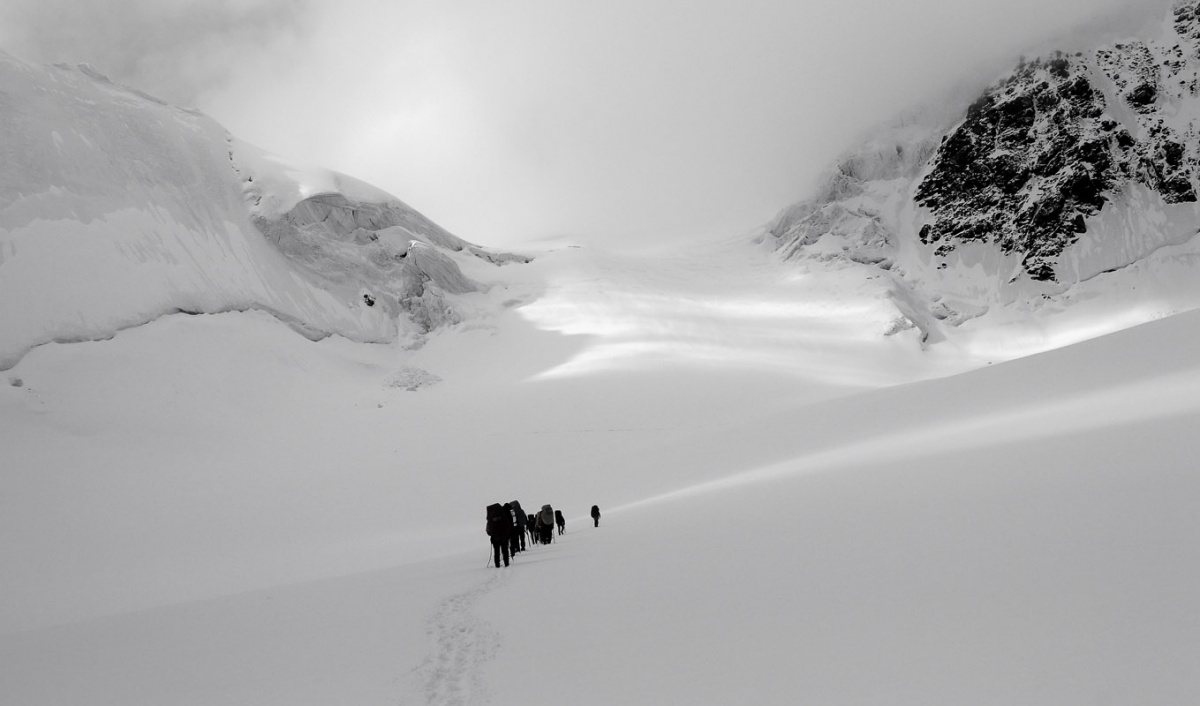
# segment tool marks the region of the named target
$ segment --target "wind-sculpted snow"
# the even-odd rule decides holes
[[[458,320],[451,298],[479,288],[460,273],[452,256],[474,257],[497,265],[523,258],[489,252],[450,235],[401,202],[359,181],[323,170],[296,170],[233,138],[215,121],[197,112],[176,108],[111,82],[92,68],[37,67],[0,52],[0,370],[12,367],[30,348],[52,341],[96,340],[175,312],[204,313],[243,310],[265,310],[315,338],[335,334],[366,342],[393,341],[400,331],[423,333],[438,325]],[[415,259],[407,254],[417,246],[430,250]]]
[[[1193,237],[1200,226],[1196,187],[1200,157],[1200,2],[1181,2],[1156,25],[1140,28],[1136,35],[1072,53],[1054,52],[1020,62],[976,97],[963,102],[950,120],[937,107],[889,126],[839,160],[814,198],[783,211],[767,235],[784,258],[860,264],[884,270],[895,282],[897,307],[934,342],[952,327],[1004,309],[1003,317],[1042,317],[1069,305],[1072,293],[1083,299],[1109,298],[1118,309],[1126,304],[1112,290],[1141,289],[1136,306],[1148,310],[1147,318],[1200,305],[1200,288],[1180,285],[1177,276],[1194,279],[1193,263],[1200,250]]]

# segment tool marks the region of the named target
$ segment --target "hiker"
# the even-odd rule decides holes
[[[514,555],[519,552],[525,550],[525,521],[526,516],[519,502],[515,500],[509,503],[511,510],[511,515],[513,523],[513,528],[510,540],[510,552]]]
[[[545,540],[545,536],[543,530],[543,512],[540,510],[534,514],[534,532],[535,542],[539,544],[547,543]]]
[[[526,528],[530,536],[530,544],[537,544],[539,540],[538,530],[537,529],[537,520],[535,514],[530,513],[527,518]]]
[[[494,561],[496,568],[500,568],[501,558],[505,567],[510,565],[510,536],[512,529],[512,523],[510,511],[498,503],[487,506],[487,514],[486,531],[493,547]]]
[[[591,509],[590,515],[594,521],[594,526],[598,527],[601,514],[599,509],[597,505],[593,505]]]
[[[558,533],[561,537],[565,532],[565,519],[561,511],[562,510],[555,510],[554,514],[555,518],[555,522],[558,529]]]
[[[551,504],[544,504],[538,518],[540,533],[540,539],[543,544],[550,544],[553,540],[553,530],[555,523],[555,516]]]

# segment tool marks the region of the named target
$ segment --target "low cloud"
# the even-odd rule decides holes
[[[246,57],[277,50],[297,38],[310,0],[83,0],[8,0],[0,6],[0,47],[36,63],[89,63],[113,79],[179,105],[195,106],[200,96],[227,83]]]
[[[1015,58],[1103,13],[1121,9],[1136,16],[1161,17],[1170,0],[925,0],[881,4],[873,0],[612,0],[588,3],[559,0],[9,0],[0,5],[0,46],[31,61],[89,62],[116,80],[180,105],[199,107],[248,142],[298,161],[314,162],[362,178],[398,196],[462,237],[488,244],[564,235],[631,241],[736,235],[753,228],[808,192],[817,174],[866,129],[977,74],[990,77]]]

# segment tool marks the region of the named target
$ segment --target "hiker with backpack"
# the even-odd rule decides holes
[[[594,526],[598,527],[601,515],[600,510],[597,505],[593,505],[591,509],[591,516],[594,521]]]
[[[512,518],[511,509],[496,502],[487,507],[486,531],[493,547],[494,565],[500,569],[501,558],[505,567],[510,565],[510,540],[512,532]]]
[[[541,509],[534,514],[534,527],[533,525],[534,539],[535,543],[540,544],[546,543],[544,540],[545,536],[543,530],[543,514]]]
[[[525,528],[526,516],[519,502],[515,500],[509,503],[511,511],[511,516],[513,524],[510,540],[510,552],[514,557],[516,553],[525,550]]]
[[[555,510],[554,514],[555,518],[555,522],[558,529],[558,533],[561,537],[565,532],[565,519],[561,511],[562,510]]]
[[[550,544],[553,540],[553,529],[555,525],[555,516],[553,508],[550,504],[544,504],[538,518],[540,533],[540,539],[543,544]]]

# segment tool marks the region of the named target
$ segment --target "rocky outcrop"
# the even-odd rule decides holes
[[[1099,212],[1121,177],[1127,173],[1134,139],[1105,115],[1105,95],[1091,85],[1086,69],[1060,54],[1046,61],[1025,62],[970,106],[962,123],[948,135],[932,160],[930,171],[917,187],[916,202],[929,210],[932,220],[919,228],[921,243],[935,246],[934,254],[943,257],[963,242],[985,242],[1020,257],[1023,270],[1036,280],[1054,280],[1054,259],[1086,230],[1085,219]]]
[[[1177,3],[1162,22],[1128,38],[1086,51],[1023,59],[948,120],[932,113],[889,126],[839,160],[814,198],[786,209],[769,229],[768,239],[784,258],[836,261],[882,269],[894,278],[906,304],[925,301],[927,310],[948,310],[938,321],[961,322],[997,304],[1036,306],[1101,273],[1114,271],[1193,236],[1200,225],[1197,191],[1200,161],[1200,2]]]

